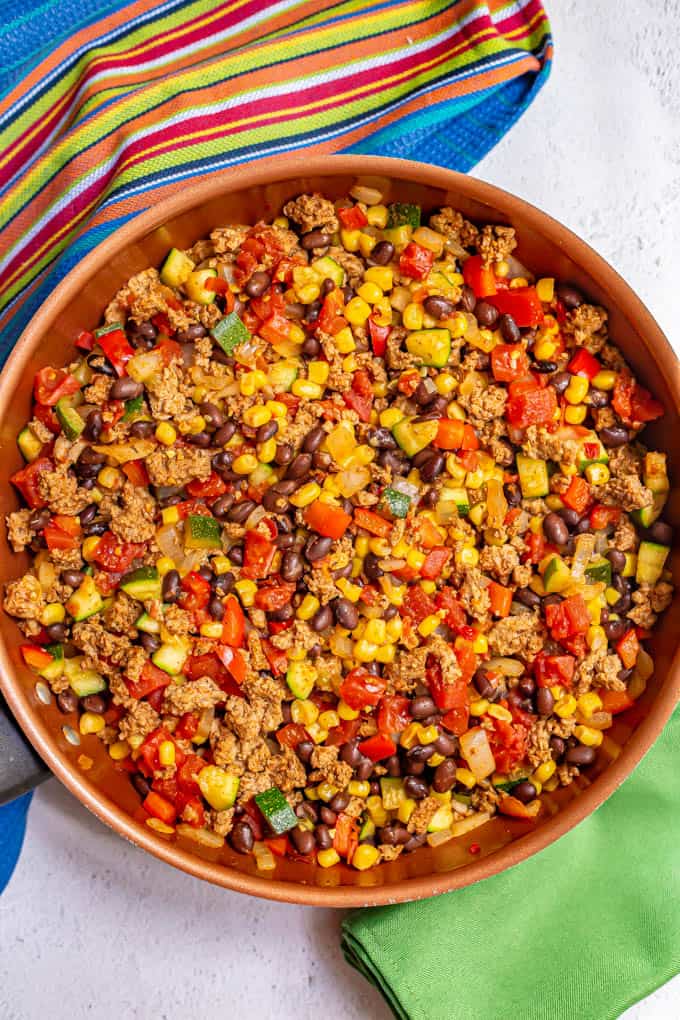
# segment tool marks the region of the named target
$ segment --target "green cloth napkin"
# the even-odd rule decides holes
[[[353,912],[343,922],[343,948],[346,958],[380,990],[397,1017],[424,1020],[609,1020],[680,971],[680,790],[677,753],[680,742],[680,712],[678,708],[651,751],[617,793],[574,830],[537,855],[506,872],[465,889],[420,902]]]

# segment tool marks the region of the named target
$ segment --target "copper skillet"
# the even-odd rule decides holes
[[[78,331],[95,327],[108,300],[130,275],[150,265],[159,265],[170,246],[186,247],[217,225],[275,216],[287,199],[303,191],[318,190],[334,198],[345,194],[358,177],[378,177],[389,182],[389,200],[418,202],[427,209],[449,203],[477,221],[509,223],[518,228],[520,260],[542,272],[573,283],[609,310],[611,333],[640,378],[665,405],[665,418],[649,429],[649,443],[668,452],[671,479],[680,479],[680,372],[672,348],[641,301],[607,263],[566,228],[521,199],[471,177],[412,162],[360,156],[299,156],[243,166],[191,185],[125,225],[81,262],[51,295],[24,332],[0,377],[0,517],[18,506],[8,478],[22,463],[14,438],[29,415],[31,386],[35,371],[46,364],[61,364]],[[20,635],[12,620],[0,613],[0,686],[21,728],[52,771],[96,815],[123,836],[183,871],[237,891],[278,900],[329,907],[352,907],[412,900],[459,888],[502,871],[541,850],[593,812],[625,779],[661,731],[680,695],[680,666],[677,635],[680,631],[680,597],[679,593],[650,646],[658,668],[639,704],[618,718],[586,780],[550,796],[540,821],[528,830],[527,823],[495,818],[474,833],[360,874],[342,866],[325,870],[282,860],[274,873],[258,873],[251,858],[240,857],[227,848],[213,851],[157,834],[144,824],[144,814],[125,774],[117,773],[95,737],[84,737],[79,748],[68,743],[63,734],[65,719],[54,706],[42,707],[35,694],[35,679],[21,663],[18,651]],[[0,583],[18,575],[28,560],[5,553],[0,562]],[[668,515],[671,524],[680,525],[678,490],[672,490]],[[94,761],[87,773],[76,762],[83,752]],[[680,555],[676,546],[671,560],[677,586]],[[481,845],[476,857],[468,853],[472,842]]]

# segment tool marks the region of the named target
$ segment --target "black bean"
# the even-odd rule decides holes
[[[574,531],[576,535],[584,534],[590,531],[591,529],[590,521],[588,515],[578,522],[578,523],[575,527]]]
[[[46,627],[46,632],[51,643],[61,643],[66,640],[68,630],[65,624],[61,623],[56,623]]]
[[[79,698],[71,688],[68,688],[57,695],[57,706],[62,714],[69,714],[77,709]]]
[[[386,241],[381,241],[372,249],[370,256],[370,261],[381,266],[387,265],[393,258],[395,253],[395,249],[393,243]]]
[[[221,522],[226,522],[235,498],[233,493],[225,493],[216,500],[212,507],[212,511],[217,520]]]
[[[142,633],[140,637],[140,643],[147,653],[150,655],[154,654],[161,646],[161,641],[159,637],[154,634],[148,633]]]
[[[256,271],[251,276],[244,288],[246,294],[252,298],[259,298],[268,290],[271,284],[271,278],[269,274],[264,271]]]
[[[420,470],[420,475],[422,480],[427,483],[431,483],[442,474],[445,468],[445,459],[444,454],[435,451]]]
[[[299,854],[306,855],[311,854],[316,845],[315,837],[313,832],[299,827],[294,827],[289,833],[292,843]]]
[[[144,776],[140,773],[136,773],[131,776],[131,783],[138,794],[144,800],[148,795],[151,789],[150,784]]]
[[[627,613],[631,607],[632,603],[631,594],[626,593],[612,606],[612,610],[619,615],[623,615]]]
[[[384,449],[393,450],[397,448],[397,444],[391,432],[387,428],[381,427],[369,432],[368,443],[371,447],[378,449]]]
[[[130,427],[130,436],[137,438],[149,438],[155,433],[155,423],[151,421],[136,421]]]
[[[627,630],[627,625],[625,621],[621,619],[617,620],[609,620],[601,624],[603,628],[608,641],[613,644],[619,640]]]
[[[302,352],[305,357],[312,359],[317,358],[321,351],[321,344],[315,337],[308,337],[304,342],[302,346]],[[318,318],[318,310],[315,317]]]
[[[669,524],[659,520],[654,523],[649,529],[649,536],[653,542],[668,546],[672,545],[673,537],[673,530]]]
[[[406,752],[407,761],[411,762],[426,763],[436,752],[433,744],[420,745],[416,744]]]
[[[534,371],[543,374],[549,374],[556,371],[557,367],[557,363],[549,360],[541,360],[535,362],[531,369]]]
[[[106,454],[96,451],[93,447],[87,446],[80,453],[77,464],[90,465],[100,467],[106,460]]]
[[[519,342],[521,338],[520,330],[514,319],[510,314],[505,313],[500,316],[498,323],[498,327],[505,342],[511,344],[515,344]]]
[[[626,557],[624,553],[617,549],[611,549],[607,552],[606,557],[610,563],[613,571],[616,573],[620,573],[624,570],[626,563]]]
[[[499,317],[498,311],[493,305],[486,301],[482,300],[476,304],[474,311],[475,316],[479,325],[484,328],[492,328],[496,323]]]
[[[464,284],[461,290],[461,294],[460,303],[464,311],[469,312],[473,312],[476,305],[476,297],[473,290],[466,284]]]
[[[328,247],[331,242],[331,235],[323,231],[317,229],[308,232],[302,235],[300,242],[302,248],[309,251],[315,249]]]
[[[309,562],[315,562],[325,557],[330,553],[333,543],[331,538],[324,536],[319,536],[310,538],[305,545],[304,550],[304,554]]]
[[[225,573],[216,575],[211,584],[212,590],[221,596],[225,595],[232,591],[235,583],[235,575],[230,571],[226,571]]]
[[[311,627],[315,632],[319,632],[325,630],[333,625],[333,614],[329,605],[325,605],[320,608],[313,617],[310,622]]]
[[[82,527],[83,533],[85,536],[102,535],[109,529],[105,521],[96,521],[96,520]]]
[[[282,556],[280,571],[282,579],[288,583],[294,582],[300,579],[304,572],[304,566],[300,552],[295,549],[288,549]]]
[[[566,752],[565,759],[568,764],[584,767],[593,764],[597,756],[595,748],[582,745],[571,748]]]
[[[505,497],[510,507],[515,507],[520,505],[522,498],[521,490],[518,484],[514,482],[505,483],[503,487]]]
[[[84,439],[94,442],[98,441],[103,430],[103,416],[99,410],[94,409],[87,415],[86,424],[82,434]]]
[[[308,763],[315,746],[311,741],[302,741],[297,745],[296,752],[300,760],[304,763]]]
[[[211,617],[216,621],[220,621],[224,618],[225,612],[225,607],[219,596],[213,596],[208,603],[208,611]]]
[[[424,695],[419,695],[410,702],[410,712],[413,719],[420,720],[430,715],[435,711],[436,707],[432,698]]]
[[[130,377],[123,377],[114,382],[109,392],[109,398],[113,400],[119,400],[123,401],[133,399],[142,394],[144,388],[141,382],[136,381]]]
[[[415,800],[421,800],[428,796],[428,784],[417,776],[409,775],[404,781],[404,789],[408,796]]]
[[[224,426],[226,419],[222,411],[213,403],[209,401],[204,401],[200,406],[200,410],[202,415],[206,421],[208,427],[218,431]],[[216,443],[216,445],[224,445],[221,443]],[[215,436],[212,440],[215,441]]]
[[[321,824],[316,826],[314,833],[316,844],[319,849],[327,849],[331,847],[333,843],[333,838],[329,831],[328,826]]]
[[[266,442],[277,434],[279,426],[277,420],[271,420],[258,428],[255,439],[256,439],[256,443],[261,444]]]
[[[378,556],[371,552],[369,552],[365,557],[363,563],[363,571],[366,578],[369,582],[376,582],[384,575],[384,571],[380,566],[380,561]]]
[[[323,804],[318,811],[322,822],[331,827],[335,826],[337,819],[337,814],[327,805]]]
[[[617,426],[602,428],[599,432],[599,437],[605,447],[614,448],[624,445],[629,442],[630,436],[629,431],[625,428]]]
[[[221,426],[217,432],[213,435],[213,441],[216,446],[225,446],[233,437],[236,431],[236,427],[235,423],[231,421],[227,421],[224,425]]]
[[[275,463],[279,466],[284,466],[290,462],[293,456],[293,447],[288,443],[278,444],[277,446],[274,459]]]
[[[253,831],[248,823],[244,821],[237,821],[234,825],[229,838],[232,848],[237,852],[241,854],[247,854],[252,851],[254,843]]]
[[[557,514],[561,517],[568,529],[572,529],[578,525],[580,517],[576,510],[566,507],[558,509]]]
[[[415,851],[426,843],[426,833],[418,834],[413,833],[404,845],[403,849],[405,853],[410,853]]]
[[[214,575],[212,569],[207,564],[203,564],[205,565],[200,566],[197,572],[204,580],[211,581]]]
[[[559,546],[565,544],[569,537],[569,531],[565,522],[557,513],[551,512],[545,516],[543,523],[543,529],[546,539],[551,543]]]
[[[235,523],[243,524],[256,508],[256,503],[252,500],[246,499],[240,501],[232,507],[228,514],[228,521]]]
[[[295,806],[295,813],[298,818],[306,818],[315,824],[318,820],[318,809],[311,801],[304,801]]]
[[[432,388],[428,387],[423,379],[418,385],[413,395],[413,400],[421,407],[425,407],[433,402],[437,396],[437,392],[431,383]]]
[[[549,688],[539,687],[536,693],[536,705],[537,711],[540,716],[546,717],[550,715],[554,706],[554,698]]]
[[[605,391],[595,388],[591,388],[588,394],[587,402],[595,409],[603,408],[609,404],[609,394]]]
[[[201,323],[191,323],[186,329],[178,331],[176,338],[179,343],[192,342],[206,335],[206,329]]]
[[[348,630],[353,630],[357,627],[359,620],[359,614],[355,605],[349,599],[341,597],[333,600],[332,607],[337,624],[341,627]]]
[[[91,354],[87,359],[87,363],[97,373],[110,377],[115,377],[116,375],[115,369],[112,366],[101,354]]]
[[[332,799],[329,804],[330,807],[334,812],[339,813],[343,812],[350,803],[350,795],[344,791],[340,791]]]
[[[517,692],[524,698],[530,698],[534,695],[536,687],[534,679],[529,676],[525,676],[517,683]]]
[[[453,302],[441,296],[433,295],[426,298],[423,303],[423,307],[426,313],[437,320],[445,319],[452,314],[454,310],[454,306]]]
[[[432,786],[435,792],[440,793],[445,793],[453,787],[456,781],[456,773],[457,769],[455,761],[449,758],[445,761],[440,763],[435,770],[432,781]]]
[[[286,473],[286,479],[291,480],[296,480],[301,479],[310,471],[312,459],[311,454],[307,453],[299,453],[293,460],[288,467]]]
[[[566,390],[570,383],[572,377],[570,373],[564,371],[556,374],[551,380],[551,385],[556,391],[558,395],[562,394]]]
[[[557,283],[556,292],[557,297],[567,310],[573,310],[583,303],[583,297],[579,290],[569,284]]]
[[[96,714],[103,714],[107,708],[107,704],[105,698],[98,694],[94,694],[83,697],[81,700],[82,707],[87,711]]]
[[[361,760],[355,768],[355,773],[357,780],[362,781],[368,780],[373,770],[373,763],[370,759],[362,757]],[[380,793],[379,786],[378,787],[378,794]]]
[[[511,791],[511,795],[514,796],[524,804],[527,804],[536,798],[537,794],[537,790],[533,783],[526,781],[522,781],[513,787]]]
[[[354,768],[361,763],[363,757],[359,751],[356,742],[351,741],[342,745],[340,749],[340,757],[342,761]]]
[[[166,573],[163,579],[162,586],[162,601],[166,603],[173,603],[178,600],[180,593],[180,578],[178,570],[174,569]]]
[[[541,597],[531,589],[527,587],[516,590],[514,598],[517,602],[530,608],[534,608],[541,604]]]
[[[566,748],[566,743],[564,739],[556,736],[550,736],[549,745],[551,750],[552,756],[555,761],[560,761],[564,755]]]
[[[67,569],[61,573],[61,579],[64,584],[74,588],[78,588],[84,579],[85,575],[81,570]]]
[[[327,277],[322,282],[320,290],[320,299],[326,297],[330,292],[334,290],[336,286],[335,282],[331,278]]]
[[[433,746],[436,752],[446,757],[450,757],[458,752],[459,744],[458,739],[447,733],[442,732],[434,742]]]
[[[204,449],[212,445],[215,445],[211,436],[207,431],[204,430],[200,432],[189,434],[184,437],[186,442],[196,447]]]

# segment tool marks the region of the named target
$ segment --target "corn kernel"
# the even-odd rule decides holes
[[[310,304],[319,298],[320,292],[319,284],[312,283],[296,289],[296,294],[299,301],[304,304]]]
[[[354,852],[351,863],[354,868],[361,871],[366,870],[374,866],[380,860],[380,852],[378,848],[369,843],[365,843],[359,845]]]
[[[344,596],[353,602],[357,602],[361,596],[362,588],[353,584],[345,578],[341,578],[337,580],[336,585],[342,592]]]
[[[566,408],[564,414],[565,420],[567,423],[575,425],[582,424],[586,417],[587,409],[585,405],[581,404],[575,406],[571,405]]]
[[[173,426],[167,422],[162,422],[156,427],[155,434],[156,439],[165,446],[172,446],[175,442],[177,438],[177,433]]]
[[[421,304],[410,302],[404,309],[402,315],[402,319],[404,327],[409,330],[420,330],[423,326],[423,308]]]
[[[48,603],[40,616],[40,621],[44,627],[63,622],[65,618],[65,607],[60,603]]]
[[[554,494],[549,494],[545,499],[546,504],[551,511],[557,511],[563,508],[564,504],[562,500],[558,495]]]
[[[353,335],[349,327],[344,327],[334,336],[334,341],[338,351],[342,354],[348,354],[356,350],[356,343]]]
[[[268,464],[272,462],[276,454],[277,443],[274,437],[273,437],[260,444],[259,443],[256,449],[259,462],[263,464]]]
[[[286,404],[275,400],[269,400],[265,405],[271,412],[273,417],[278,418],[282,418],[286,416],[288,410]]]
[[[85,712],[80,716],[79,725],[80,733],[84,735],[99,733],[106,725],[103,715],[96,714],[91,712]]]
[[[616,383],[617,377],[617,373],[610,370],[602,370],[595,375],[591,381],[591,385],[596,389],[608,391],[613,389]]]
[[[331,848],[317,851],[317,862],[321,868],[329,868],[339,863],[340,857],[335,849]]]
[[[378,205],[369,206],[366,211],[366,216],[369,225],[384,229],[387,223],[389,213],[387,207],[383,204],[376,204]]]
[[[382,619],[370,619],[366,625],[364,636],[367,640],[376,644],[384,644],[386,641],[386,622]]]
[[[411,547],[406,557],[407,565],[417,570],[421,569],[425,561],[426,557],[420,550]]]
[[[382,664],[390,664],[395,661],[397,648],[395,644],[386,644],[378,647],[374,660]]]
[[[236,582],[235,587],[237,593],[243,606],[248,608],[254,604],[255,595],[257,591],[257,587],[256,583],[247,579]]]
[[[302,486],[294,493],[289,498],[290,503],[298,508],[306,507],[317,499],[321,492],[321,487],[315,482],[309,482]]]
[[[159,744],[158,753],[159,762],[161,766],[166,767],[174,765],[176,759],[175,746],[172,740],[164,740]]]
[[[485,699],[481,698],[472,702],[470,706],[470,713],[472,716],[479,717],[483,715],[487,712],[490,703]]]
[[[86,562],[92,562],[97,549],[101,541],[100,536],[88,536],[83,543],[81,551],[81,555]]]
[[[359,253],[365,257],[368,257],[377,243],[377,238],[370,234],[361,231],[359,238]]]
[[[351,721],[359,717],[360,713],[358,710],[351,708],[342,698],[338,703],[336,710],[341,720]]]
[[[318,598],[310,594],[307,594],[302,601],[296,612],[297,617],[304,621],[310,620],[320,608],[320,603]]]
[[[555,772],[557,767],[556,762],[552,760],[550,760],[541,764],[535,771],[532,778],[543,784],[549,780]]]
[[[176,506],[164,507],[161,513],[162,521],[163,525],[171,525],[179,522],[180,518],[179,512]]]
[[[578,710],[586,718],[601,710],[603,705],[601,698],[596,692],[591,691],[578,698]]]
[[[307,369],[308,380],[319,385],[325,385],[328,379],[330,367],[326,361],[309,361]]]
[[[296,379],[291,386],[291,390],[294,395],[309,400],[320,399],[323,394],[323,387],[313,381],[305,379]]]
[[[488,715],[494,718],[508,723],[512,723],[512,715],[509,710],[500,705],[494,704],[490,704],[487,713]]]
[[[287,229],[289,226],[289,221],[287,217],[283,216],[277,216],[273,221],[273,226],[278,227],[282,229]]]
[[[399,616],[395,616],[392,620],[387,621],[385,629],[386,635],[386,640],[392,642],[398,641],[402,635],[403,629],[403,621]]]
[[[210,564],[215,573],[219,575],[226,573],[231,569],[231,564],[227,556],[220,554],[212,559]],[[161,572],[157,561],[157,568],[161,574]],[[168,569],[173,569],[172,567]],[[168,572],[167,570],[163,572]]]
[[[367,281],[358,288],[357,293],[359,297],[370,304],[373,304],[381,299],[383,295],[383,292],[376,282]]]
[[[471,567],[476,566],[479,560],[479,552],[474,546],[464,546],[456,556],[456,559],[460,566],[467,566]]]
[[[104,488],[110,490],[116,490],[121,488],[123,483],[123,477],[121,472],[115,467],[106,466],[99,471],[97,478],[97,483]]]
[[[317,785],[316,790],[320,799],[326,802],[331,801],[338,791],[338,788],[332,785],[331,783],[324,781]]]
[[[356,448],[352,458],[353,465],[362,466],[372,463],[375,458],[376,454],[375,450],[368,445],[362,444]]]
[[[602,744],[603,738],[603,732],[599,730],[583,725],[578,725],[574,727],[574,735],[579,742],[586,746],[593,747],[598,747]]]
[[[542,302],[549,303],[553,300],[555,282],[554,278],[542,278],[537,281],[536,286],[537,295]]]
[[[345,316],[350,324],[356,326],[363,326],[371,313],[370,305],[361,297],[353,297],[345,307]]]
[[[397,407],[391,407],[381,412],[379,417],[380,425],[386,428],[391,428],[404,418],[404,414]]]
[[[383,292],[391,290],[393,286],[393,271],[388,267],[373,266],[368,268],[364,275],[365,281],[376,284],[379,289]],[[383,295],[379,295],[377,299]]]
[[[477,781],[475,775],[469,770],[465,768],[456,768],[456,781],[460,783],[467,788],[471,789],[475,786]]]
[[[129,756],[131,748],[128,742],[124,740],[120,740],[113,743],[108,746],[108,752],[111,758],[116,761],[120,761]]]
[[[357,661],[364,663],[375,661],[378,650],[378,645],[367,641],[361,638],[354,646],[353,654]]]
[[[312,701],[308,699],[303,700],[299,699],[295,699],[290,705],[291,713],[291,718],[294,723],[306,726],[311,725],[319,720],[319,710],[316,704]]]
[[[509,286],[513,289],[524,288],[528,286],[528,280],[523,277],[519,276],[512,279]]]
[[[245,424],[253,428],[257,428],[268,423],[272,417],[272,413],[270,409],[264,405],[255,405],[245,410],[242,415],[243,420]]]
[[[569,404],[576,405],[582,403],[588,393],[589,387],[589,382],[587,378],[582,376],[573,375],[563,395]]]
[[[473,642],[473,650],[476,654],[483,655],[488,652],[488,638],[483,634],[477,634]]]
[[[494,265],[494,272],[497,278],[504,278],[508,276],[510,269],[509,263],[505,260],[498,260]]]
[[[194,387],[192,394],[192,398],[193,402],[199,405],[207,399],[208,395],[208,391],[206,387],[201,385]]]
[[[239,456],[233,461],[232,470],[238,474],[243,475],[251,474],[258,466],[257,458],[253,454],[247,453]]]
[[[606,484],[610,479],[610,468],[605,464],[589,464],[585,469],[584,473],[587,481],[591,484],[600,486]]]
[[[295,344],[303,344],[306,338],[306,335],[303,329],[296,323],[292,322],[289,326],[288,339]],[[267,385],[267,378],[265,374],[261,372],[257,372],[258,388],[261,389]],[[262,381],[259,380],[261,376]]]
[[[421,723],[417,723],[418,743],[425,745],[433,743],[439,738],[440,733],[436,725],[423,726]]]
[[[555,714],[562,718],[567,718],[573,716],[576,710],[576,700],[573,695],[565,695],[560,698],[554,707]]]
[[[241,394],[245,396],[253,396],[257,389],[256,385],[255,372],[244,372],[239,379],[239,389]]]
[[[441,624],[441,618],[436,614],[431,614],[423,619],[418,626],[418,631],[423,637],[427,637],[434,633]]]
[[[443,396],[448,396],[457,386],[457,380],[449,373],[444,372],[438,374],[434,380],[438,393]]]
[[[541,361],[546,360],[550,360],[557,350],[557,344],[548,339],[542,339],[536,344],[535,344],[533,353],[536,359]]]
[[[381,797],[377,796],[369,796],[366,801],[366,805],[370,818],[375,825],[381,827],[387,822],[389,816],[382,803]]]
[[[204,637],[211,639],[219,639],[222,634],[222,623],[217,621],[207,621],[200,625],[200,634]]]

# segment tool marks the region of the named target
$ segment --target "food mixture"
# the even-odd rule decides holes
[[[673,595],[666,563],[673,532],[660,518],[669,488],[665,454],[646,449],[639,432],[664,409],[636,380],[607,333],[607,314],[566,281],[535,277],[513,256],[518,240],[510,226],[475,225],[448,206],[423,219],[419,206],[392,202],[372,183],[359,183],[340,201],[308,193],[288,202],[273,223],[225,226],[131,278],[107,306],[100,329],[80,333],[70,365],[42,368],[35,377],[33,416],[17,439],[27,465],[11,477],[26,506],[7,517],[9,544],[32,555],[31,570],[6,586],[4,605],[24,633],[23,659],[51,689],[74,734],[95,734],[138,792],[145,822],[158,831],[253,855],[264,872],[282,855],[328,868],[342,862],[360,870],[471,831],[497,813],[532,822],[544,809],[542,793],[570,783],[592,765],[615,715],[633,706],[654,668],[643,644]]]

